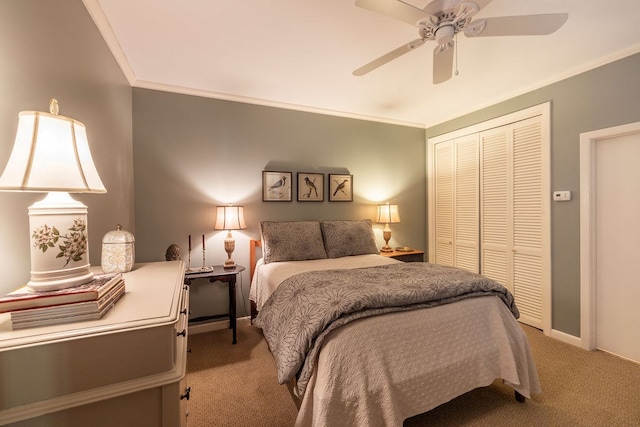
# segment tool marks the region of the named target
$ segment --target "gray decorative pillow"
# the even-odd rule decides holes
[[[369,218],[365,220],[348,220],[322,221],[322,230],[326,252],[329,258],[335,258],[347,256],[369,254],[378,254],[379,252],[372,227],[372,222]]]
[[[261,221],[260,225],[263,247],[263,259],[264,263],[283,261],[294,261],[320,259],[326,259],[327,255],[325,251],[320,224],[320,221],[285,221],[281,222],[267,221]]]

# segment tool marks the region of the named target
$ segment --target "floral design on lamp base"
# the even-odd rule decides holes
[[[71,228],[68,229],[69,233],[65,235],[61,235],[58,229],[54,226],[50,227],[46,224],[36,228],[32,234],[33,246],[38,248],[44,253],[50,248],[54,248],[58,241],[62,241],[58,248],[60,251],[55,258],[65,258],[66,262],[63,267],[65,267],[72,261],[78,262],[82,261],[82,257],[87,251],[87,244],[86,225],[83,219],[76,218]]]

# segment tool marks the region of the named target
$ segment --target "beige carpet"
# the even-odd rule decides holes
[[[472,391],[429,412],[406,420],[406,426],[640,426],[640,366],[599,351],[589,352],[544,336],[540,331],[525,326],[537,366],[543,392],[522,404],[515,401],[512,389],[496,381],[492,386]],[[233,426],[293,426],[297,409],[286,387],[277,383],[275,365],[259,329],[252,326],[238,327],[238,345],[231,345],[231,331],[224,330],[189,336],[188,382],[191,387],[188,422],[188,427]]]

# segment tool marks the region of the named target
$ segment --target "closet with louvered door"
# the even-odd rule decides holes
[[[429,262],[460,267],[485,275],[503,284],[513,293],[521,315],[519,321],[550,332],[551,322],[550,284],[551,280],[550,255],[550,173],[549,158],[550,136],[550,106],[548,103],[429,139],[427,159]]]
[[[513,293],[521,316],[520,321],[535,327],[542,328],[542,279],[544,275],[543,230],[543,151],[542,122],[539,116],[480,133],[481,149],[481,179],[480,183],[481,201],[481,255],[481,274],[503,283]]]
[[[436,145],[434,150],[435,178],[434,186],[435,190],[435,227],[436,263],[463,268],[473,272],[479,272],[479,225],[478,221],[479,197],[478,193],[479,165],[479,140],[478,135],[474,134],[455,139]]]

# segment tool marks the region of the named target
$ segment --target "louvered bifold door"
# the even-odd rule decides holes
[[[475,273],[479,273],[479,158],[479,138],[478,133],[455,139],[455,160],[454,165],[455,171],[454,212],[454,266],[466,269]]]
[[[515,301],[521,316],[519,321],[535,327],[542,328],[542,293],[543,261],[543,195],[542,172],[542,126],[540,118],[536,117],[511,125],[513,160],[512,178],[513,188],[513,246],[513,281]]]
[[[477,272],[502,284],[513,293],[520,314],[519,321],[546,331],[550,331],[551,317],[550,190],[550,141],[549,104],[544,104],[469,128],[436,137],[428,141],[429,157],[432,161],[429,172],[429,261],[454,266]]]
[[[454,179],[453,156],[454,148],[453,141],[442,142],[434,146],[435,181],[434,186],[435,203],[436,207],[435,212],[435,237],[436,253],[434,262],[443,265],[454,266],[453,250],[454,226],[453,194],[454,186]]]
[[[488,130],[480,133],[481,156],[480,186],[481,198],[480,220],[481,236],[480,273],[500,283],[513,292],[512,274],[511,227],[511,182],[510,178],[511,162],[508,126]]]

